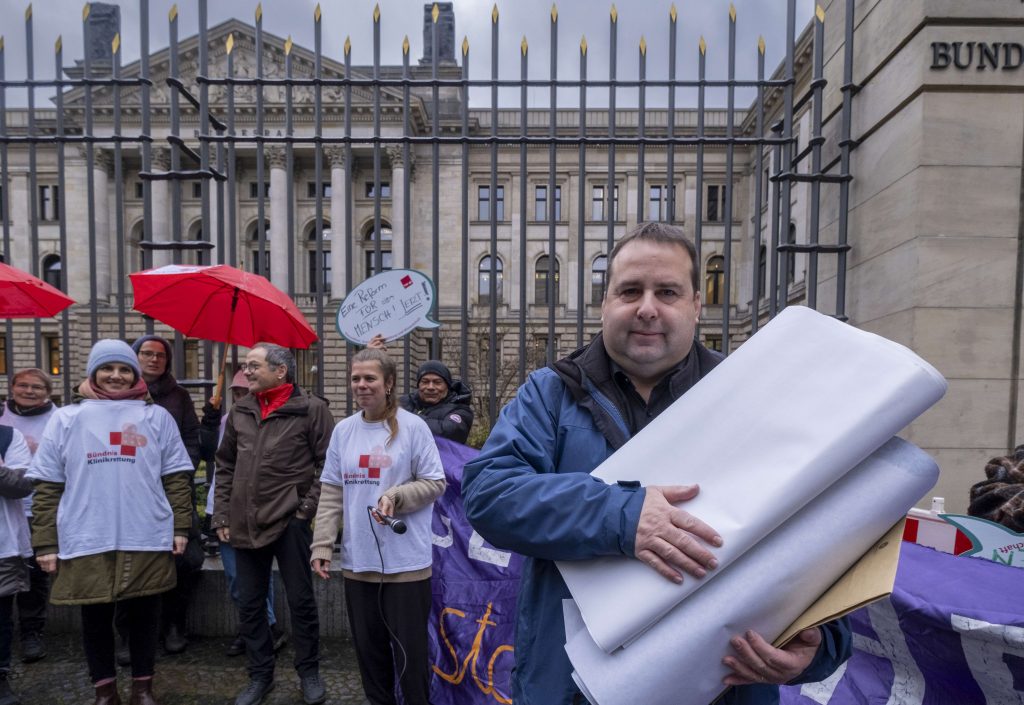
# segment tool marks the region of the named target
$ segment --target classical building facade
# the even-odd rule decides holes
[[[66,269],[68,293],[80,304],[69,311],[69,380],[77,380],[89,347],[93,288],[99,334],[132,337],[144,331],[144,320],[132,308],[126,273],[171,262],[229,262],[263,274],[292,295],[312,323],[322,305],[322,351],[300,351],[300,382],[322,389],[336,411],[346,409],[346,345],[332,323],[339,301],[350,288],[381,269],[409,266],[436,278],[440,354],[473,383],[485,418],[488,397],[508,398],[525,371],[577,347],[598,329],[610,238],[618,238],[638,222],[669,219],[700,239],[705,343],[717,348],[738,346],[769,315],[773,269],[778,302],[804,303],[813,289],[819,310],[835,313],[838,257],[819,253],[811,282],[809,253],[772,251],[772,222],[779,243],[811,243],[815,219],[821,243],[835,243],[840,222],[838,184],[822,185],[818,210],[810,183],[793,183],[787,224],[776,218],[777,152],[769,145],[706,144],[699,157],[695,145],[618,145],[612,162],[607,145],[526,146],[511,142],[521,129],[519,108],[463,105],[460,88],[444,84],[435,107],[430,88],[413,84],[407,100],[400,85],[354,85],[346,114],[346,86],[324,85],[319,112],[313,87],[209,85],[209,111],[240,139],[210,157],[230,177],[224,182],[149,180],[140,143],[65,146],[63,184],[54,144],[9,145],[4,200],[11,263],[59,284]],[[936,456],[944,473],[938,490],[953,511],[965,509],[967,488],[981,477],[985,460],[1024,439],[1020,400],[1022,227],[1021,171],[1024,146],[1024,72],[1018,39],[1024,8],[1017,0],[959,4],[875,0],[855,3],[851,174],[845,314],[851,323],[904,343],[937,366],[951,382],[947,397],[904,435]],[[145,116],[139,85],[121,87],[118,112],[110,85],[91,89],[91,135],[140,135],[146,117],[153,140],[149,172],[197,168],[167,137],[199,151],[200,114],[166,84],[170,74],[199,97],[199,38],[194,36],[149,56],[150,108]],[[316,56],[308,50],[234,19],[208,30],[209,77],[255,78],[262,49],[262,77],[313,78]],[[841,133],[845,1],[824,4],[824,162],[837,160]],[[673,112],[675,135],[694,137],[701,119],[705,136],[757,136],[757,104],[735,110],[682,108]],[[528,110],[529,136],[563,135],[608,134],[608,110],[558,109],[552,129],[547,110]],[[625,107],[614,114],[617,135],[667,136],[669,110]],[[6,111],[8,135],[57,134],[56,109]],[[65,377],[60,321],[41,321],[40,363]],[[812,83],[813,20],[793,46],[797,96]],[[6,340],[16,367],[36,362],[35,327],[19,320]],[[70,134],[87,133],[85,88],[63,94],[63,128]],[[202,342],[183,341],[183,377],[197,380],[211,375]],[[437,76],[448,80],[461,78],[453,31],[441,33]],[[792,113],[796,154],[812,146],[815,127],[809,101]],[[401,139],[435,134],[443,136],[510,137],[494,148],[485,143],[438,145]],[[418,331],[403,346],[413,367],[431,353],[432,334]],[[762,133],[784,114],[782,89],[766,96]],[[145,250],[146,241],[210,242],[213,249]],[[434,72],[428,30],[426,55],[407,75],[422,80]],[[308,137],[342,138],[347,133],[366,142],[315,147]],[[323,77],[342,78],[346,65],[324,56]],[[400,79],[403,67],[385,66],[379,78]],[[140,75],[139,63],[121,68],[124,78]],[[353,67],[352,76],[372,77],[373,67]],[[291,146],[275,140],[290,134],[303,139]],[[62,222],[67,236],[66,258],[59,247]]]

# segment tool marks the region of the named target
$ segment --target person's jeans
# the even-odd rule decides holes
[[[90,604],[81,606],[83,644],[92,683],[116,677],[114,621],[115,610],[124,616],[131,658],[131,669],[133,678],[153,676],[157,644],[159,637],[161,593],[112,603]]]
[[[239,596],[237,586],[237,573],[235,549],[228,543],[220,543],[221,560],[228,586],[229,594],[236,607],[239,607]],[[269,625],[273,626],[277,622],[274,610],[275,593],[273,575],[268,583],[267,606],[267,614]]]
[[[49,589],[49,575],[39,568],[34,557],[25,559],[29,569],[30,590],[18,593],[16,599],[19,627],[19,631],[22,637],[35,633],[42,633],[45,627]]]
[[[312,532],[310,522],[292,517],[283,533],[272,544],[256,549],[235,548],[236,571],[239,600],[240,634],[245,641],[248,660],[249,675],[252,680],[267,681],[272,680],[275,666],[273,640],[267,616],[266,603],[273,562],[276,557],[290,610],[292,629],[292,641],[295,653],[294,667],[301,678],[319,673],[319,621],[313,587],[310,563]]]

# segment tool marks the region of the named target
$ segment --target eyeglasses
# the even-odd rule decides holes
[[[153,351],[146,350],[138,352],[138,357],[149,360],[150,359],[167,359],[167,354],[163,352],[159,352]]]
[[[46,392],[47,388],[43,385],[37,385],[22,383],[17,383],[12,386],[16,389],[31,391],[36,392]]]
[[[280,367],[283,365],[265,365],[264,363],[254,362],[248,363],[241,363],[239,366],[239,371],[243,371],[254,372],[264,367],[264,366],[271,367]]]

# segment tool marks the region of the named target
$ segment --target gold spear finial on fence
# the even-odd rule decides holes
[[[410,50],[410,44],[409,39],[407,35],[405,35],[402,45],[402,51],[403,55],[408,55]]]
[[[701,36],[699,42],[699,50],[702,56],[706,54],[707,45],[705,40],[703,36]]]
[[[729,14],[730,20],[735,23],[736,20],[736,9],[734,4],[730,2]]]
[[[764,55],[766,48],[766,44],[763,36],[759,36],[758,45],[758,49],[760,54]]]
[[[823,23],[825,18],[825,12],[820,4],[816,6],[816,16],[819,22]]]
[[[83,7],[82,18],[83,22],[87,20],[90,12],[90,3],[85,3]]]
[[[431,13],[432,21],[435,25],[438,21],[439,15],[440,13],[438,4],[435,2],[433,5]]]
[[[320,23],[322,16],[321,7],[319,3],[315,6],[314,15],[314,19],[316,23]]]
[[[3,35],[0,35],[0,53],[2,53],[4,49],[4,39]],[[60,41],[60,37],[58,37],[58,45]],[[59,45],[58,47],[58,52],[59,50]]]
[[[169,12],[168,17],[169,21],[172,22],[176,20],[178,16],[178,9],[177,4],[173,4]]]
[[[491,18],[492,20],[492,24],[497,24],[499,17],[499,13],[498,8],[496,2],[492,8]]]
[[[587,50],[587,44],[586,39],[584,34],[581,39],[580,46],[581,54],[586,56]]]
[[[380,22],[381,12],[380,8],[379,3],[375,5],[373,16],[373,20],[375,24]]]
[[[227,38],[225,45],[226,49],[226,53],[230,55],[232,52],[234,45],[234,40],[233,33],[230,33]]]
[[[62,35],[58,35],[58,36],[55,42],[55,53],[59,53],[62,49]],[[3,39],[4,38],[0,37],[0,52],[3,48]]]
[[[121,42],[119,33],[116,33],[113,39],[111,44],[112,48],[112,55],[116,55],[119,50]]]
[[[552,4],[552,8],[550,14],[552,23],[557,23],[558,17],[558,13],[556,4]]]
[[[284,45],[284,51],[286,56],[290,55],[293,46],[293,42],[290,34],[288,36]]]
[[[528,54],[528,44],[526,36],[524,35],[521,41],[521,52],[524,57]]]
[[[262,9],[262,3],[258,3],[255,12],[255,18],[257,22],[262,21],[263,10]]]
[[[26,21],[30,20],[32,16],[32,4],[30,3],[26,8],[24,16]]]
[[[674,3],[670,7],[669,17],[670,15],[670,19],[674,24],[677,20],[678,15],[676,7]]]
[[[639,45],[641,55],[645,56],[646,52],[647,44],[642,34]]]
[[[343,48],[343,50],[346,57],[350,55],[351,50],[351,46],[350,37],[347,36]]]
[[[613,23],[617,23],[618,13],[614,3],[611,5],[610,16]]]
[[[464,39],[461,47],[462,51],[464,57],[468,55],[469,50],[469,46],[468,37],[464,35]]]

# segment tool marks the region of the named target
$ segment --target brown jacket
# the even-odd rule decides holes
[[[335,422],[324,401],[296,387],[292,396],[263,420],[256,399],[250,395],[231,408],[223,439],[217,451],[213,528],[229,527],[231,546],[247,549],[259,548],[273,543],[283,532],[292,516],[309,522],[315,517],[321,488],[319,479]]]

